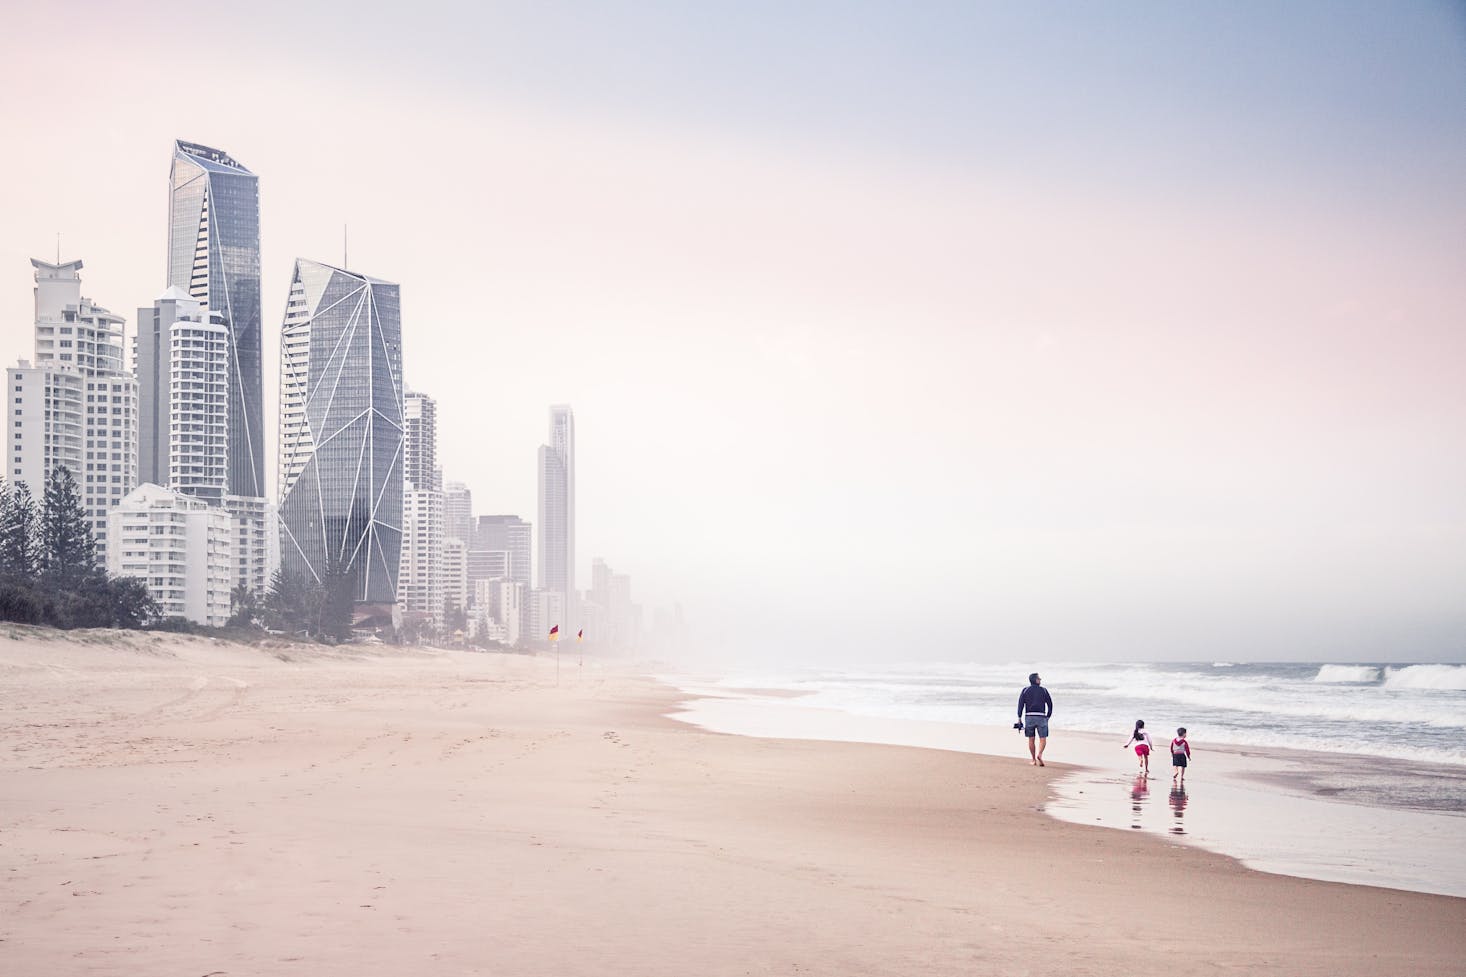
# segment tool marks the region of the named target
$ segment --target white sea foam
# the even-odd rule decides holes
[[[1423,664],[1387,669],[1384,682],[1385,688],[1393,690],[1408,689],[1420,689],[1466,691],[1466,666],[1450,664]]]
[[[1381,668],[1373,666],[1336,665],[1329,664],[1321,667],[1312,681],[1319,683],[1342,684],[1372,684],[1378,682],[1381,676]]]

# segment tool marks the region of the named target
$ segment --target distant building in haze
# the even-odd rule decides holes
[[[549,412],[549,440],[538,451],[539,589],[561,594],[567,605],[576,598],[574,569],[575,555],[575,445],[573,412],[568,405],[553,405]]]
[[[470,491],[463,482],[449,482],[444,486],[445,538],[461,540],[466,546],[471,545],[473,532],[472,496]]]
[[[478,580],[501,576],[522,584],[528,589],[531,583],[532,526],[518,515],[483,515],[477,518],[469,553],[470,573],[470,586]],[[503,564],[498,563],[499,557],[486,555],[500,552],[504,553]]]
[[[470,592],[467,571],[468,548],[462,540],[448,537],[444,541],[443,558],[443,583],[445,618],[466,611],[470,602]]]

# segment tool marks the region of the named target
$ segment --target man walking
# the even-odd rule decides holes
[[[1043,755],[1049,730],[1048,722],[1053,712],[1052,698],[1047,690],[1042,687],[1039,673],[1030,673],[1029,685],[1021,691],[1018,702],[1017,713],[1027,739],[1032,765],[1044,766]]]

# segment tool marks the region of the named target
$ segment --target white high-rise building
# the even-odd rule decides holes
[[[229,333],[222,320],[202,321],[178,319],[169,328],[169,420],[168,487],[219,506],[226,493],[228,481],[228,349]]]
[[[418,490],[442,490],[442,480],[436,457],[436,428],[437,406],[434,399],[420,392],[406,389],[403,396],[403,412],[405,429],[404,446],[404,478]]]
[[[441,486],[441,473],[436,462],[436,401],[419,391],[406,390],[403,396],[404,438],[403,443],[405,488],[403,498],[403,536],[397,598],[406,610],[426,614],[435,629],[444,626],[445,601],[443,576],[445,501]]]
[[[553,405],[549,414],[549,442],[539,448],[538,461],[539,557],[538,589],[560,593],[567,605],[576,597],[574,568],[575,554],[575,448],[573,412],[568,405]]]
[[[8,404],[7,421],[7,476],[10,483],[25,483],[39,504],[49,473],[57,467],[68,467],[79,480],[82,472],[84,386],[82,377],[74,371],[61,371],[49,365],[34,365],[22,358],[17,366],[7,369]]]
[[[470,596],[468,576],[468,549],[463,540],[448,537],[444,540],[443,561],[443,586],[445,613],[466,611],[470,602]]]
[[[170,478],[171,340],[171,327],[178,320],[203,321],[205,309],[202,303],[174,285],[170,286],[151,306],[137,308],[137,328],[133,345],[133,368],[139,384],[139,482],[167,486]]]
[[[134,363],[140,387],[140,481],[164,486],[224,508],[230,517],[235,583],[262,597],[278,564],[278,529],[274,506],[263,497],[228,495],[230,430],[229,417],[229,334],[224,318],[176,286],[170,286],[151,306],[138,309],[138,330],[134,343]]]
[[[263,498],[240,496],[224,496],[223,505],[231,520],[232,559],[236,586],[242,586],[261,598],[268,592],[275,569],[279,566],[279,538],[277,506]]]
[[[165,617],[183,617],[198,624],[217,627],[226,624],[231,612],[230,591],[234,580],[230,514],[201,500],[152,484],[143,484],[127,495],[108,515],[107,571],[115,575],[141,578]]]
[[[137,387],[135,379],[129,374],[111,373],[84,377],[86,403],[84,421],[85,447],[85,474],[79,477],[83,507],[92,524],[98,547],[98,564],[105,563],[105,543],[107,536],[107,515],[137,484]]]
[[[46,478],[56,467],[67,466],[79,487],[83,509],[93,529],[99,564],[105,561],[108,511],[136,486],[138,474],[137,436],[138,396],[136,380],[122,369],[124,320],[81,295],[80,260],[55,264],[32,258],[35,275],[35,366],[24,360],[6,372],[11,409],[6,430],[6,471],[12,481],[25,482],[37,501],[43,497]]]
[[[35,347],[37,364],[74,367],[84,375],[124,373],[123,352],[123,325],[125,320],[81,296],[80,260],[55,264],[31,258],[35,273]]]
[[[435,629],[444,625],[445,601],[443,515],[443,494],[437,491],[416,489],[408,485],[403,494],[403,536],[397,598],[407,611],[414,611],[427,615]]]

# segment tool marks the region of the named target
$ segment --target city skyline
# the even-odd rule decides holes
[[[1346,4],[1109,11],[976,4],[916,17],[890,6],[745,14],[713,3],[694,21],[623,6],[564,19],[547,12],[419,9],[393,24],[334,24],[319,10],[290,13],[299,30],[282,39],[271,3],[232,16],[208,91],[180,92],[168,66],[128,53],[184,34],[160,6],[94,11],[69,25],[68,50],[119,65],[106,90],[83,77],[54,77],[47,98],[6,110],[22,145],[60,145],[74,131],[108,134],[106,183],[76,153],[30,154],[4,162],[1,325],[9,358],[25,351],[24,260],[54,249],[88,260],[88,293],[114,310],[154,299],[163,152],[179,136],[226,148],[262,176],[263,303],[283,307],[287,258],[339,253],[349,223],[350,263],[400,280],[413,312],[407,380],[439,398],[442,469],[494,511],[535,512],[534,490],[512,460],[542,440],[544,404],[573,402],[581,420],[578,574],[596,554],[632,570],[650,605],[681,597],[705,644],[766,655],[1295,658],[1304,652],[1353,659],[1459,657],[1466,630],[1466,465],[1457,449],[1466,358],[1457,257],[1466,247],[1466,27],[1451,4]],[[52,36],[40,11],[17,11],[0,72],[14,90],[45,72]],[[446,208],[440,181],[414,179],[431,147],[473,167]],[[306,102],[330,109],[285,139],[279,124]],[[359,118],[395,134],[361,154]],[[853,529],[892,519],[879,547]],[[879,586],[888,600],[877,607],[855,596]]]

